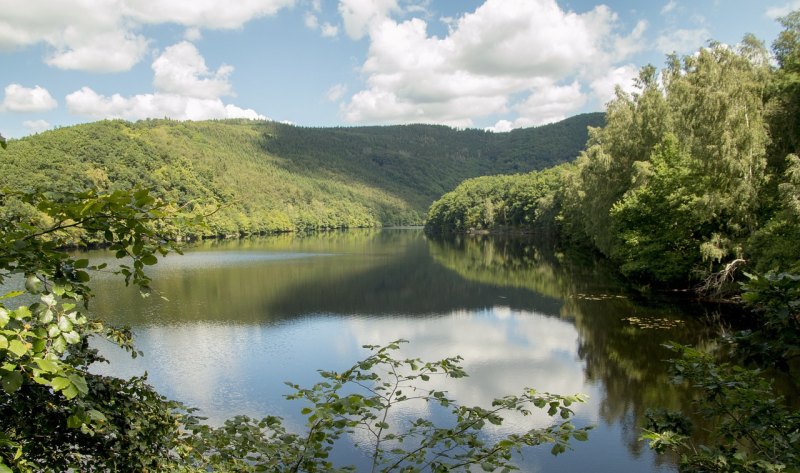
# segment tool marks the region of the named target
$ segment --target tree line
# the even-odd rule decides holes
[[[735,260],[746,260],[752,270],[798,269],[800,229],[798,135],[797,127],[799,70],[798,16],[793,14],[783,20],[785,28],[773,46],[776,68],[767,49],[754,36],[747,36],[736,48],[713,42],[690,57],[668,56],[664,69],[647,66],[640,71],[633,94],[617,89],[616,97],[608,104],[605,127],[591,129],[587,145],[575,161],[547,170],[512,176],[483,177],[467,180],[430,206],[426,226],[432,232],[462,232],[504,229],[556,235],[561,241],[593,248],[618,263],[623,274],[640,281],[681,284],[705,277]]]
[[[587,140],[586,125],[602,125],[602,113],[577,116],[559,123],[502,134],[429,125],[351,128],[303,128],[279,123],[238,120],[180,122],[169,120],[146,120],[134,123],[116,120],[66,127],[13,141],[0,165],[0,189],[49,191],[58,190],[110,192],[139,186],[151,189],[155,196],[171,203],[183,211],[206,216],[207,227],[192,229],[202,237],[233,236],[280,232],[411,224],[422,224],[429,203],[462,180],[485,174],[541,169],[573,158]],[[10,199],[0,211],[10,216],[25,211],[34,219],[36,212]]]
[[[695,54],[680,58],[672,54],[661,71],[649,65],[640,70],[634,94],[617,89],[616,98],[608,104],[605,127],[592,129],[587,146],[575,161],[548,170],[510,176],[491,176],[467,180],[430,206],[426,227],[429,232],[517,231],[554,236],[562,247],[590,249],[607,257],[628,279],[647,284],[687,286],[703,280],[700,290],[709,292],[730,289],[748,309],[747,330],[725,329],[714,343],[702,349],[668,343],[675,356],[667,366],[675,383],[694,389],[693,404],[681,411],[658,409],[647,412],[641,438],[658,452],[677,452],[680,469],[687,472],[794,472],[800,465],[800,414],[795,403],[782,394],[796,392],[800,357],[800,175],[798,112],[800,108],[800,10],[780,19],[784,29],[772,45],[772,54],[750,34],[734,47],[712,42]],[[690,417],[701,416],[710,427],[699,433]],[[789,380],[783,390],[775,388],[777,379]]]

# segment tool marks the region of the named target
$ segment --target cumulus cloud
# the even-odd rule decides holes
[[[617,86],[621,87],[623,91],[630,93],[635,90],[635,86],[634,79],[638,77],[638,68],[632,64],[629,64],[609,70],[607,74],[597,78],[590,83],[590,87],[594,94],[601,102],[606,103],[613,99],[615,95],[615,90]]]
[[[342,17],[346,34],[352,39],[358,40],[364,37],[373,25],[382,21],[390,12],[399,10],[396,0],[340,0],[338,9]]]
[[[711,37],[711,33],[705,28],[697,29],[680,29],[663,33],[656,39],[656,46],[658,50],[666,54],[677,53],[679,54],[692,52],[703,46]]]
[[[563,120],[570,113],[582,107],[587,100],[587,96],[581,91],[580,83],[576,81],[568,85],[552,85],[535,90],[529,95],[527,99],[516,107],[520,116],[515,122],[516,127],[534,126]]]
[[[199,120],[232,118],[267,119],[252,109],[243,109],[234,105],[224,103],[218,98],[204,98],[190,97],[166,93],[142,94],[129,97],[124,97],[119,94],[114,94],[110,97],[99,94],[89,87],[85,87],[66,96],[66,104],[70,113],[93,118],[118,118],[130,120],[135,120],[147,118],[161,118],[166,117],[178,120]]]
[[[169,47],[151,63],[154,74],[153,84],[157,92],[126,97],[119,94],[108,96],[99,94],[89,87],[84,87],[66,96],[66,104],[70,113],[95,118],[119,118],[131,120],[168,117],[179,120],[196,120],[233,118],[266,119],[266,117],[251,109],[244,109],[232,104],[225,104],[220,97],[233,94],[228,78],[234,68],[224,65],[212,73],[207,67],[205,61],[193,44],[185,41]]]
[[[173,23],[212,29],[237,29],[250,20],[261,17],[273,15],[281,9],[294,5],[295,0],[238,0],[233,2],[222,0],[171,0],[167,2],[160,0],[121,0],[122,13],[127,17],[146,24]]]
[[[304,16],[304,23],[306,27],[312,30],[319,30],[322,37],[329,38],[333,38],[337,36],[339,31],[339,27],[328,22],[319,23],[319,19],[315,13],[311,12],[307,12]]]
[[[68,30],[64,36],[68,40],[65,44],[57,46],[56,50],[45,59],[46,64],[65,70],[82,70],[96,72],[116,72],[128,70],[142,59],[147,50],[148,42],[143,36],[117,31],[100,32],[88,39],[75,30]]]
[[[340,9],[348,37],[357,38],[369,33],[370,44],[368,56],[362,67],[367,87],[356,93],[342,108],[345,119],[354,122],[432,122],[472,127],[473,119],[497,114],[514,113],[516,118],[501,120],[495,127],[516,126],[545,123],[577,111],[589,98],[583,86],[604,76],[618,63],[641,49],[647,24],[640,21],[628,34],[619,34],[619,16],[604,5],[582,14],[562,10],[554,0],[488,0],[473,12],[448,21],[448,34],[443,37],[428,35],[426,21],[417,17],[398,22],[390,16],[398,7],[394,1],[366,2],[359,0],[341,0]]]
[[[498,120],[495,125],[486,128],[487,131],[498,132],[506,132],[510,131],[515,128],[514,123],[508,120]]]
[[[115,72],[128,70],[145,56],[150,41],[138,31],[145,25],[172,23],[187,26],[187,39],[198,39],[201,28],[238,28],[251,19],[276,13],[280,9],[292,5],[295,0],[246,0],[234,2],[219,0],[174,0],[167,2],[155,0],[41,0],[33,2],[8,0],[0,18],[0,49],[12,49],[42,43],[49,45],[51,50],[45,57],[46,63],[56,68],[101,72]]]
[[[225,65],[220,66],[215,72],[209,71],[203,58],[192,43],[185,41],[169,47],[151,64],[154,74],[153,84],[159,91],[199,98],[213,98],[233,94],[228,78],[233,71],[233,67]]]
[[[768,8],[765,13],[768,18],[775,19],[788,15],[791,12],[795,10],[800,9],[800,0],[793,0],[781,6],[773,6]]]
[[[5,94],[3,102],[0,106],[0,110],[12,112],[38,112],[51,110],[57,107],[57,102],[50,94],[48,90],[37,85],[32,88],[28,88],[18,84],[10,84],[4,89]]]
[[[32,133],[38,133],[50,129],[52,125],[48,122],[44,120],[41,119],[37,120],[29,120],[23,121],[22,125]]]

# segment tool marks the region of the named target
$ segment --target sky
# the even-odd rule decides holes
[[[580,113],[603,110],[617,85],[630,92],[638,69],[649,63],[661,68],[668,53],[691,54],[711,40],[734,45],[750,32],[770,46],[781,28],[776,19],[800,7],[800,0],[610,0],[605,3],[581,0],[0,0],[0,134],[14,138],[74,124],[115,117],[130,120],[167,117],[179,120],[235,118],[266,119],[306,126],[346,126],[411,123],[433,123],[462,128],[481,128],[499,132],[553,122]]]

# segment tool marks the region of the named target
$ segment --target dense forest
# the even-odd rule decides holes
[[[511,471],[514,454],[526,446],[548,445],[555,455],[590,435],[589,428],[574,426],[572,405],[585,401],[583,396],[539,393],[530,388],[481,408],[462,405],[427,382],[434,377],[466,377],[458,357],[430,361],[396,358],[400,341],[370,347],[370,355],[342,372],[319,372],[324,380],[306,389],[291,383],[288,398],[304,402],[305,429],[293,432],[279,417],[234,417],[217,429],[204,424],[192,409],[160,396],[142,377],[123,379],[93,374],[88,367],[104,358],[89,342],[94,337],[106,337],[136,355],[131,332],[86,317],[93,271],[108,270],[149,294],[147,268],[178,247],[174,243],[195,216],[205,216],[209,236],[416,222],[422,209],[442,191],[478,174],[523,173],[479,177],[465,181],[429,208],[428,231],[516,230],[555,236],[563,246],[588,248],[603,254],[629,278],[645,282],[682,284],[703,279],[717,287],[744,265],[740,299],[752,310],[749,330],[727,328],[716,342],[696,349],[667,342],[675,357],[663,369],[678,383],[698,393],[682,411],[647,411],[641,437],[656,451],[675,451],[681,472],[796,472],[800,463],[800,416],[796,401],[780,395],[797,388],[800,353],[800,172],[798,114],[800,110],[800,11],[781,19],[785,29],[769,50],[749,35],[736,48],[713,43],[690,57],[670,56],[661,72],[650,66],[641,69],[635,94],[619,91],[604,115],[584,116],[546,127],[503,134],[420,125],[355,129],[305,129],[273,123],[237,121],[190,123],[156,120],[133,123],[110,121],[61,129],[9,143],[1,162],[0,283],[16,277],[25,289],[2,295],[0,306],[0,471],[335,471],[330,455],[337,442],[358,427],[368,430],[373,471]],[[517,286],[553,295],[572,292],[548,256],[531,253],[531,263],[500,272],[502,248],[482,253],[471,241],[461,265],[451,261],[449,243],[441,243],[433,255],[443,266],[468,279],[487,282],[512,275]],[[390,430],[388,411],[412,398],[444,409],[451,415],[443,425],[420,419],[401,431]],[[547,426],[498,438],[482,435],[483,426],[502,424],[504,415],[538,410],[554,419]],[[635,346],[622,338],[615,343],[586,336],[582,350],[604,354],[589,359],[594,376],[601,376]],[[76,233],[106,246],[123,263],[110,269],[63,249]],[[569,310],[580,329],[603,321],[582,316],[578,300]],[[709,428],[693,432],[691,416],[707,418]],[[585,149],[575,144],[591,124]],[[773,387],[782,378],[789,391]],[[623,411],[610,405],[605,415]]]
[[[430,233],[516,232],[552,237],[565,249],[583,248],[602,255],[640,288],[693,285],[706,296],[732,298],[750,309],[742,321],[744,330],[724,325],[714,343],[700,348],[665,343],[675,353],[667,368],[675,384],[695,389],[693,402],[679,411],[660,409],[647,411],[641,437],[657,452],[678,452],[680,472],[761,472],[796,471],[800,462],[800,417],[796,402],[800,353],[800,152],[800,10],[780,19],[784,28],[769,50],[750,34],[734,47],[712,42],[695,54],[683,57],[669,55],[663,70],[648,65],[641,70],[633,94],[618,90],[607,108],[605,127],[591,129],[588,144],[575,161],[544,170],[510,176],[489,176],[469,179],[431,205],[425,229]],[[689,418],[696,415],[712,421],[713,427],[699,431]],[[490,267],[481,273],[491,278]],[[783,389],[774,387],[783,380]]]
[[[431,206],[426,225],[431,232],[464,232],[486,230],[511,230],[554,234],[563,242],[590,247],[615,261],[625,275],[636,280],[681,284],[704,277],[731,264],[735,266],[746,263],[754,271],[799,269],[800,256],[800,160],[797,156],[800,134],[797,123],[800,76],[800,42],[796,15],[785,19],[786,29],[772,46],[778,67],[772,65],[769,52],[755,37],[747,36],[736,48],[714,43],[687,57],[669,56],[662,71],[648,65],[639,72],[636,92],[629,94],[618,89],[615,99],[608,104],[605,127],[592,129],[586,148],[575,161],[547,170],[512,176],[481,177],[466,181]]]
[[[195,214],[208,216],[204,236],[255,234],[269,232],[421,223],[429,203],[466,178],[487,174],[522,172],[541,169],[573,159],[587,141],[587,126],[603,125],[603,113],[577,116],[555,124],[500,133],[426,125],[352,128],[303,128],[279,123],[238,120],[199,122],[149,120],[137,122],[107,121],[62,128],[11,142],[6,155],[0,162],[0,188],[11,190],[91,190],[105,192],[137,186],[153,189],[154,195]]]

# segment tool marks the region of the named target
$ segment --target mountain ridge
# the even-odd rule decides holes
[[[13,190],[74,191],[90,188],[102,191],[139,186],[152,188],[157,196],[180,205],[191,202],[199,213],[220,207],[210,220],[209,233],[219,235],[396,224],[421,223],[430,203],[465,179],[481,175],[521,173],[544,168],[574,159],[586,143],[587,126],[603,126],[604,113],[577,115],[555,124],[500,133],[471,129],[455,129],[439,125],[407,125],[311,128],[266,121],[232,120],[186,122],[163,119],[132,122],[109,120],[70,126],[11,141],[0,163],[0,188]]]

